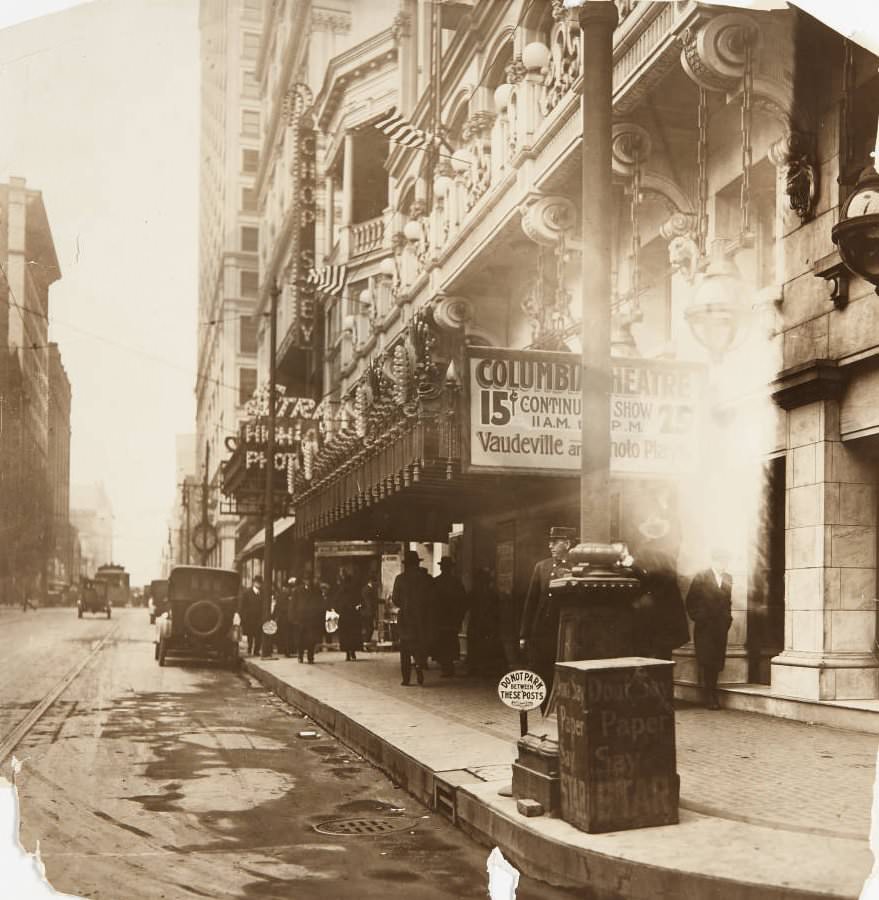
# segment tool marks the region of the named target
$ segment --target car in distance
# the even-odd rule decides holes
[[[104,613],[107,619],[111,618],[111,603],[109,595],[108,585],[102,581],[96,581],[89,579],[82,579],[77,604],[77,612],[78,618],[82,618],[85,613]]]
[[[222,661],[234,666],[238,665],[240,632],[237,613],[240,578],[236,571],[209,567],[193,566],[175,566],[169,575],[165,611],[157,618],[155,656],[160,666],[164,666],[167,658],[171,656],[199,657]]]

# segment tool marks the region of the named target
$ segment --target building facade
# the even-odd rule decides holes
[[[60,593],[78,580],[78,572],[75,567],[70,520],[70,497],[71,385],[63,364],[57,343],[49,343],[49,385],[48,474],[51,503],[50,555],[47,576],[49,590]]]
[[[210,520],[218,540],[209,560],[215,565],[232,566],[235,557],[236,519],[219,505],[218,479],[227,436],[236,434],[244,405],[256,387],[257,322],[254,309],[258,291],[258,216],[254,186],[261,136],[261,108],[256,73],[264,0],[202,0],[200,11],[201,57],[201,138],[198,362],[196,393],[196,427],[199,468],[208,467],[211,486]]]
[[[0,187],[0,387],[0,507],[3,511],[3,537],[0,564],[3,594],[17,600],[24,591],[44,596],[51,549],[52,505],[49,483],[49,380],[50,358],[48,335],[50,285],[61,277],[51,231],[41,193],[28,187],[24,178],[12,178]]]
[[[591,218],[581,199],[583,43],[577,12],[554,0],[434,4],[403,0],[367,33],[357,29],[323,62],[317,4],[275,4],[263,30],[259,72],[266,123],[257,183],[261,223],[259,303],[265,310],[273,284],[284,286],[278,314],[278,374],[287,396],[316,401],[298,414],[298,432],[276,462],[294,515],[293,538],[307,545],[326,540],[453,542],[463,576],[488,567],[500,592],[519,606],[551,524],[577,526],[581,462],[580,379],[594,377],[590,359],[581,359],[583,223]],[[614,213],[601,227],[612,244],[613,286],[605,302],[611,307],[611,532],[636,552],[661,536],[674,554],[683,588],[719,545],[732,557],[734,619],[723,680],[787,698],[840,701],[879,698],[876,632],[877,327],[874,289],[843,266],[831,232],[875,144],[879,97],[876,57],[798,9],[747,12],[694,2],[647,4],[619,0],[614,42],[612,150]],[[441,140],[395,142],[375,126],[396,106],[415,127]],[[312,265],[344,270],[344,289],[313,292],[303,274]],[[691,646],[675,657],[682,692],[698,678]],[[267,329],[263,329],[259,370],[265,378]]]
[[[103,484],[99,481],[91,484],[75,484],[71,485],[70,510],[70,518],[78,534],[80,561],[80,572],[83,577],[93,578],[99,566],[111,563],[113,559],[113,514],[112,505]]]

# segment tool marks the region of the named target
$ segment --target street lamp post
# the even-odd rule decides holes
[[[582,141],[582,219],[583,237],[582,260],[582,421],[580,539],[601,542],[610,540],[609,468],[610,464],[611,312],[612,274],[611,270],[613,209],[611,145],[612,116],[613,34],[618,22],[617,6],[610,0],[584,0],[578,11],[583,44]]]
[[[277,308],[280,289],[276,280],[270,291],[269,336],[269,376],[266,455],[265,502],[263,581],[263,623],[271,618],[273,588],[274,486],[275,427],[276,421],[275,391],[276,383],[276,354]],[[271,657],[272,640],[270,635],[263,635],[261,657]]]

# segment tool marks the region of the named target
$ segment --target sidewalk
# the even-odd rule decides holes
[[[434,666],[426,673],[425,687],[400,687],[397,654],[361,654],[356,663],[345,662],[342,653],[318,653],[316,665],[300,665],[296,659],[246,660],[246,668],[263,683],[354,748],[429,806],[446,808],[464,830],[488,845],[498,845],[519,868],[554,884],[589,886],[597,897],[618,900],[710,900],[714,898],[856,898],[873,863],[868,838],[877,748],[876,736],[814,726],[743,712],[713,712],[681,704],[676,717],[678,768],[681,779],[681,824],[602,835],[586,835],[558,819],[522,817],[511,799],[498,796],[497,789],[510,781],[519,716],[499,703],[493,683],[466,678],[442,679]],[[554,731],[554,723],[531,713],[531,732]]]

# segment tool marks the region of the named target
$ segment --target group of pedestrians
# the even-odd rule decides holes
[[[270,655],[274,649],[288,657],[297,655],[300,662],[314,663],[316,646],[323,642],[328,630],[334,630],[347,661],[355,661],[357,652],[362,650],[365,631],[367,639],[371,635],[377,594],[374,578],[370,577],[362,588],[357,585],[350,571],[341,569],[335,588],[329,589],[316,581],[310,567],[305,567],[301,576],[294,576],[272,601],[272,609],[267,612],[264,605],[263,582],[261,576],[255,576],[251,587],[243,591],[239,599],[239,614],[243,633],[247,640],[247,652],[252,655]],[[274,623],[266,628],[266,622]]]

